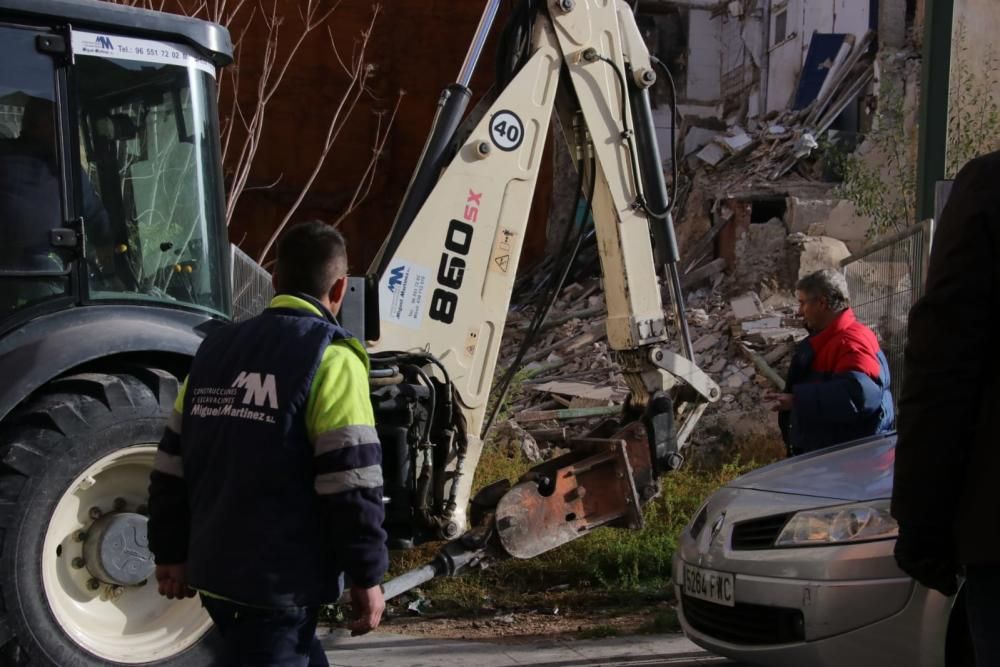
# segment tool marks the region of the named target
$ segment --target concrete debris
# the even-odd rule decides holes
[[[691,127],[686,134],[684,141],[684,154],[689,155],[698,151],[719,135],[719,131],[696,127]]]
[[[696,308],[687,311],[687,316],[689,324],[696,326],[703,327],[709,324],[710,320],[706,311],[700,308]]]
[[[730,300],[730,306],[732,310],[734,318],[739,321],[760,317],[762,313],[761,306],[759,299],[753,292],[748,292]]]
[[[798,279],[822,269],[839,269],[841,260],[848,258],[851,253],[844,242],[830,237],[821,236],[817,237],[800,234],[793,234],[788,236],[788,243],[792,251],[788,255],[792,263],[794,274]]]
[[[783,318],[779,316],[772,316],[750,321],[745,321],[741,323],[742,332],[745,334],[751,334],[760,332],[766,330],[778,329],[782,327]]]
[[[747,133],[740,128],[733,128],[728,136],[719,137],[732,154],[739,154],[751,146],[754,141]]]
[[[735,247],[736,264],[733,268],[733,278],[736,285],[745,288],[756,289],[764,279],[775,278],[783,285],[789,282],[785,277],[787,231],[781,219],[775,218],[764,224],[750,224],[748,228],[736,238]]]
[[[724,148],[714,141],[708,144],[697,153],[697,157],[708,165],[713,166],[717,165],[729,155]]]
[[[703,352],[716,346],[720,341],[722,337],[714,333],[708,333],[693,342],[693,350],[696,352]]]

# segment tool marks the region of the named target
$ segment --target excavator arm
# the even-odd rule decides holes
[[[629,6],[621,0],[556,0],[525,2],[518,12],[531,39],[513,76],[471,130],[458,131],[473,68],[494,20],[499,0],[489,1],[458,82],[445,90],[432,134],[390,236],[375,263],[380,313],[380,338],[369,345],[373,361],[373,401],[385,451],[388,525],[403,529],[402,541],[420,539],[420,529],[452,541],[433,563],[386,585],[390,597],[437,575],[455,573],[488,557],[530,558],[608,524],[636,528],[642,525],[641,505],[659,494],[658,476],[681,463],[680,451],[707,404],[719,398],[719,388],[695,365],[680,292],[676,248],[647,92],[657,78]],[[516,484],[496,483],[470,499],[474,472],[482,450],[487,407],[531,205],[553,113],[579,165],[593,217],[607,307],[607,340],[630,390],[625,416],[572,443],[570,453],[535,467]],[[661,299],[660,277],[672,295],[669,316]],[[673,350],[669,331],[678,331],[680,353]]]

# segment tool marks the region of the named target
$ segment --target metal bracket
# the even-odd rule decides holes
[[[62,35],[49,33],[51,34],[38,35],[36,38],[36,49],[40,52],[49,55],[62,57],[68,55],[67,39]]]
[[[77,230],[69,228],[55,228],[50,231],[50,245],[59,248],[74,248],[79,247],[80,235]]]
[[[650,350],[650,361],[657,367],[684,381],[709,402],[717,402],[722,395],[719,386],[692,361],[666,349],[655,347]]]

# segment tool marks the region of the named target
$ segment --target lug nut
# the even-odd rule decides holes
[[[490,154],[492,149],[491,145],[487,142],[483,141],[477,145],[477,154],[481,157],[485,157]]]
[[[89,509],[89,515],[91,519],[96,520],[102,517],[103,513],[101,509],[95,506]]]
[[[75,557],[71,562],[71,566],[75,569],[82,569],[86,563],[83,557]]]
[[[83,530],[78,530],[74,536],[75,541],[79,542],[83,542],[88,538],[88,533]]]
[[[100,584],[99,580],[95,578],[90,578],[87,583],[87,588],[92,591],[96,591],[100,588]]]
[[[656,82],[656,74],[651,70],[646,70],[642,72],[641,77],[642,82],[647,86],[652,85]]]
[[[575,0],[560,0],[559,5],[560,9],[565,12],[571,12],[575,7]]]
[[[120,497],[114,498],[113,504],[115,511],[121,511],[125,509],[127,504],[125,499]]]

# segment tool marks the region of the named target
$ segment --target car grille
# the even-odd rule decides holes
[[[751,645],[778,644],[804,641],[804,619],[801,611],[794,609],[738,603],[730,607],[696,599],[683,594],[682,599],[684,617],[694,629],[716,639],[733,643]]]
[[[746,550],[774,548],[774,544],[786,524],[793,514],[789,513],[771,516],[742,522],[734,524],[731,543],[733,550]]]

